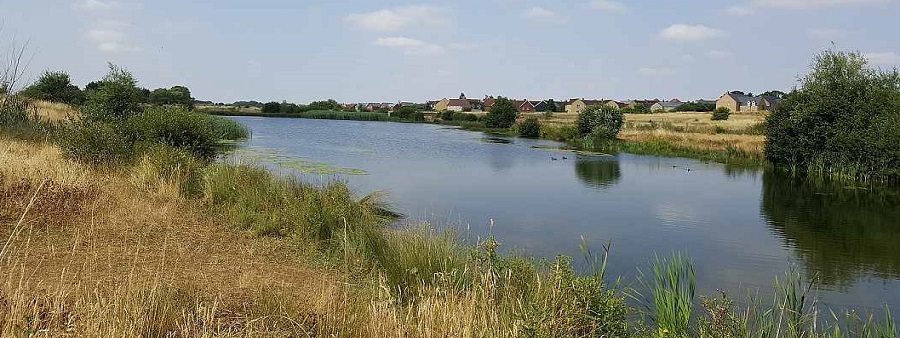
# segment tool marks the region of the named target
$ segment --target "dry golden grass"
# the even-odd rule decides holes
[[[748,154],[762,156],[765,145],[765,137],[760,135],[718,134],[692,133],[670,131],[661,129],[649,130],[623,129],[618,136],[625,141],[640,142],[656,141],[660,140],[665,141],[679,148],[690,149],[702,151],[725,151],[730,147],[739,150]]]
[[[765,137],[761,135],[749,135],[746,131],[765,121],[765,114],[732,114],[728,120],[722,121],[711,121],[711,113],[700,113],[678,112],[679,113],[625,114],[625,123],[619,137],[624,140],[636,142],[659,141],[665,141],[680,148],[704,151],[725,151],[730,147],[755,155],[761,155],[764,149]],[[573,125],[577,119],[577,115],[556,113],[551,119],[541,121],[553,125]]]
[[[17,336],[40,332],[70,333],[80,336],[135,336],[167,331],[190,332],[192,337],[204,333],[255,332],[260,329],[255,323],[271,323],[274,317],[288,317],[277,329],[301,327],[289,322],[299,322],[332,306],[334,291],[340,286],[335,275],[303,262],[311,254],[279,240],[255,238],[235,231],[187,203],[179,196],[166,189],[151,193],[135,188],[124,172],[99,172],[65,160],[54,146],[0,139],[0,219],[0,239],[7,243],[0,254],[0,336]],[[204,327],[190,327],[202,321]]]
[[[69,105],[62,103],[57,103],[45,101],[34,101],[32,104],[38,115],[43,117],[52,122],[64,121],[73,118],[77,118],[77,112]]]

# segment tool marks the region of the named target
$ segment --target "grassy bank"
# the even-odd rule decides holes
[[[761,167],[767,165],[764,154],[765,140],[763,127],[764,115],[755,114],[733,115],[731,119],[724,121],[711,121],[707,113],[658,113],[656,114],[625,114],[625,121],[622,129],[618,136],[619,141],[601,145],[591,150],[613,153],[622,152],[647,155],[682,157],[733,165]],[[542,120],[542,138],[564,142],[577,149],[592,147],[581,140],[574,126],[576,117],[558,114],[549,119]]]
[[[286,113],[268,114],[254,111],[219,110],[213,109],[202,109],[201,112],[218,116],[251,116],[264,117],[287,118],[327,119],[340,120],[375,121],[399,121],[399,119],[391,119],[387,114],[371,112],[350,112],[328,111],[310,111],[299,113]]]
[[[499,253],[499,241],[490,236],[475,246],[462,245],[453,234],[440,233],[425,225],[402,229],[385,228],[395,215],[373,195],[359,198],[342,182],[314,185],[270,173],[251,164],[206,162],[166,148],[143,152],[137,160],[108,167],[83,164],[54,144],[52,138],[22,140],[3,132],[0,141],[0,189],[0,234],[5,240],[0,261],[0,335],[149,336],[452,337],[897,337],[892,318],[882,321],[839,313],[831,320],[815,321],[825,309],[818,309],[807,284],[792,272],[776,281],[775,296],[771,300],[749,299],[740,307],[723,295],[698,299],[690,259],[680,256],[650,261],[637,281],[620,283],[604,273],[609,251],[583,251],[592,267],[588,273],[576,274],[568,257],[547,261]]]

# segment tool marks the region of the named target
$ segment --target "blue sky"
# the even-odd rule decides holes
[[[422,100],[456,96],[461,91],[474,98],[489,94],[533,99],[544,98],[715,98],[728,89],[760,92],[771,89],[788,90],[807,69],[814,55],[827,47],[864,52],[877,67],[900,66],[900,38],[897,34],[900,0],[733,0],[667,1],[555,0],[363,1],[337,0],[177,1],[97,0],[0,0],[0,43],[28,40],[28,78],[33,79],[43,70],[66,70],[79,85],[101,77],[109,61],[131,70],[146,88],[188,85],[196,98],[227,102],[244,99],[302,102],[327,98],[348,102]]]

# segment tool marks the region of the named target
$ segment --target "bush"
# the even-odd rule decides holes
[[[131,73],[110,63],[109,71],[97,85],[97,89],[87,90],[85,105],[82,116],[86,119],[101,121],[123,120],[139,112],[140,108],[139,104],[142,100],[140,91],[137,87],[137,82],[134,78]]]
[[[214,130],[208,127],[205,115],[190,112],[182,108],[158,108],[153,108],[133,117],[129,122],[128,126],[135,135],[135,140],[149,144],[162,144],[174,148],[186,150],[202,159],[208,160],[213,158],[217,153],[220,139],[214,134]]]
[[[787,95],[767,119],[766,133],[767,139],[765,155],[774,164],[800,173],[817,172],[830,176],[853,180],[900,181],[900,75],[896,69],[889,71],[877,71],[868,67],[866,58],[857,53],[826,51],[817,57],[810,73],[800,81],[800,88]]]
[[[618,109],[607,106],[592,106],[587,108],[581,113],[577,117],[576,123],[580,136],[592,135],[595,139],[600,138],[609,140],[616,138],[624,123],[624,118],[622,112]]]
[[[131,170],[131,182],[135,185],[149,191],[155,190],[165,193],[173,193],[188,196],[193,196],[199,194],[201,186],[203,162],[197,160],[195,156],[187,150],[173,148],[167,146],[157,145],[149,148],[143,155],[138,163]]]
[[[223,148],[222,140],[236,140],[247,136],[247,130],[235,122],[213,116],[191,112],[179,107],[155,107],[123,121],[98,121],[87,119],[75,122],[61,131],[59,139],[61,147],[69,157],[79,162],[94,165],[118,165],[127,164],[145,151],[158,145],[162,145],[188,152],[202,160],[209,160],[215,157]]]
[[[454,113],[452,116],[452,120],[454,121],[469,122],[476,122],[480,119],[477,115],[468,113]]]
[[[15,137],[24,139],[35,140],[45,139],[52,130],[53,126],[38,115],[28,101],[16,96],[0,96],[0,131],[10,134]]]
[[[719,107],[714,110],[712,114],[711,119],[714,121],[727,120],[730,116],[731,112],[729,108],[723,107]]]
[[[498,97],[490,111],[484,118],[485,125],[489,128],[509,128],[514,124],[516,119],[518,116],[518,111],[512,102],[506,98],[502,97]]]
[[[21,95],[34,99],[55,102],[59,102],[74,105],[80,105],[84,99],[84,94],[78,87],[71,83],[69,74],[62,72],[51,72],[47,71],[42,74],[38,81],[20,92]]]
[[[424,115],[412,107],[401,107],[392,113],[391,116],[396,117],[405,120],[418,120],[419,115],[421,115],[421,120],[424,120]]]
[[[261,108],[261,113],[266,114],[276,114],[281,113],[281,104],[277,102],[269,102],[264,104]]]
[[[699,103],[689,102],[687,103],[683,103],[671,111],[676,112],[713,112],[716,108],[714,103]]]
[[[520,136],[530,138],[539,138],[541,134],[541,127],[539,122],[537,118],[533,117],[529,117],[519,124],[518,128],[518,132]]]
[[[59,144],[64,153],[73,160],[81,163],[100,166],[112,166],[130,163],[136,154],[134,136],[126,129],[106,122],[87,120],[82,120],[74,123],[62,130],[59,139]]]
[[[444,110],[444,111],[440,113],[440,116],[441,120],[446,121],[452,121],[453,119],[454,112],[450,110]]]

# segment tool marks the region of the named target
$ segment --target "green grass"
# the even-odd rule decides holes
[[[230,110],[203,109],[202,112],[212,115],[225,116],[256,116],[265,117],[288,118],[326,119],[337,120],[375,121],[401,121],[398,119],[393,119],[386,114],[373,112],[347,112],[323,110],[306,111],[301,113],[277,114],[267,113],[246,112]]]
[[[596,147],[589,147],[591,150],[596,151],[610,153],[617,153],[621,152],[642,155],[650,155],[670,157],[678,157],[691,158],[703,161],[707,161],[716,162],[729,165],[743,167],[764,167],[769,164],[762,155],[744,152],[739,149],[730,147],[723,151],[699,149],[680,147],[664,140],[653,140],[649,141],[618,141],[601,144]]]

